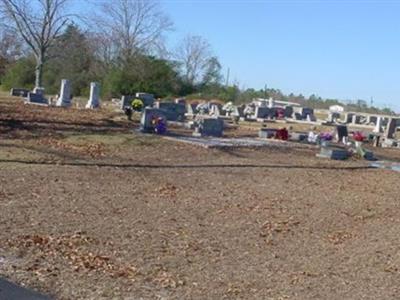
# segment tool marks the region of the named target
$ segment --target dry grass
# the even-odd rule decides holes
[[[275,149],[207,150],[130,132],[138,124],[130,124],[112,110],[90,111],[24,106],[14,99],[2,98],[0,104],[0,274],[14,281],[53,295],[57,299],[398,299],[399,292],[400,266],[398,233],[400,229],[399,182],[400,174],[384,170],[364,169],[365,164],[357,161],[338,162],[316,159],[314,151],[289,149],[284,152]],[[393,158],[399,159],[399,153],[392,152]],[[252,129],[245,134],[257,133]]]

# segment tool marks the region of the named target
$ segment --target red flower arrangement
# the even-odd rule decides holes
[[[358,131],[353,133],[353,138],[355,141],[359,141],[360,142],[364,141],[365,138],[363,134],[361,134],[363,133]]]

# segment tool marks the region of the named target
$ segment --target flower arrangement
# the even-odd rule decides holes
[[[333,135],[329,132],[324,132],[320,133],[319,137],[321,141],[331,141],[333,139]]]
[[[358,142],[360,142],[364,141],[365,137],[362,132],[357,131],[353,133],[353,139]]]
[[[143,100],[138,99],[134,99],[131,103],[132,109],[135,111],[140,111],[142,110],[144,105],[142,101]]]
[[[167,128],[166,122],[165,122],[164,118],[160,117],[155,117],[152,119],[152,123],[154,130],[154,132],[157,134],[164,134],[166,132]]]
[[[282,129],[278,129],[275,134],[275,139],[284,140],[288,140],[289,134],[288,135],[288,130],[285,128],[280,128]]]

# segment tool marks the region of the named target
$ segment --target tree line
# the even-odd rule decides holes
[[[222,75],[222,67],[207,40],[200,36],[188,35],[173,49],[167,49],[165,42],[168,32],[172,30],[173,23],[156,0],[123,0],[99,1],[90,10],[90,15],[79,15],[70,9],[72,0],[0,0],[0,44],[0,83],[3,89],[14,87],[45,87],[47,94],[58,94],[61,79],[66,78],[72,82],[72,96],[87,96],[89,92],[89,82],[94,81],[100,82],[102,87],[102,96],[107,99],[141,91],[151,93],[160,98],[183,96],[189,98],[216,99],[238,103],[248,102],[255,98],[273,97],[275,99],[295,102],[315,108],[327,108],[333,104],[343,104],[337,99],[323,99],[314,95],[307,97],[292,94],[286,95],[276,89],[257,90],[253,89],[240,89],[238,83],[226,84]],[[362,105],[348,105],[354,110],[375,112],[379,109]],[[392,112],[386,108],[386,113]]]

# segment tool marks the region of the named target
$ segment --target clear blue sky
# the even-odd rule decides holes
[[[246,1],[196,1],[162,0],[162,6],[175,24],[175,31],[169,34],[169,44],[173,45],[186,34],[194,34],[203,36],[209,41],[224,67],[224,73],[229,66],[231,73],[230,79],[236,79],[242,87],[263,88],[265,83],[270,87],[280,89],[286,93],[302,93],[307,96],[313,93],[325,98],[356,99],[369,100],[373,97],[375,105],[383,106],[387,105],[400,113],[400,1]]]

